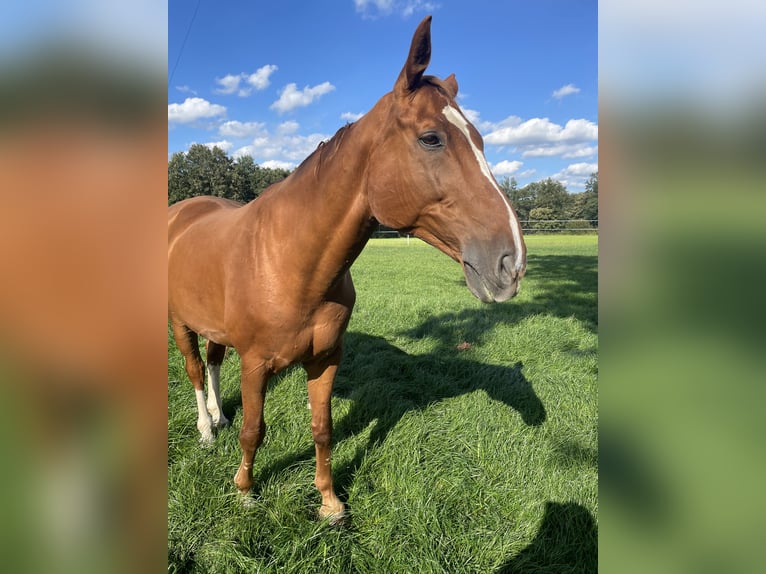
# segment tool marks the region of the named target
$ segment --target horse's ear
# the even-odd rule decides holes
[[[432,17],[429,15],[420,23],[413,36],[412,42],[407,60],[395,84],[394,89],[397,94],[405,94],[414,90],[419,84],[423,74],[429,64],[431,55],[431,43],[430,26]]]
[[[444,83],[451,94],[453,100],[457,96],[458,90],[458,84],[456,78],[454,74],[450,74],[444,81]]]

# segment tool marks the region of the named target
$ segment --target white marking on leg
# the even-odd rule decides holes
[[[203,446],[209,446],[213,444],[212,424],[212,420],[206,408],[204,390],[195,390],[198,413],[197,427],[201,435],[200,441]]]
[[[207,411],[211,414],[213,424],[216,428],[220,428],[229,424],[228,419],[223,415],[219,388],[220,382],[220,371],[221,365],[213,365],[207,364],[208,382]]]
[[[509,218],[509,225],[513,235],[515,246],[515,269],[517,273],[520,272],[523,266],[522,255],[522,241],[521,237],[520,224],[513,211],[507,199],[491,173],[489,166],[484,155],[475,144],[470,136],[468,128],[468,122],[458,110],[448,104],[443,108],[442,112],[448,121],[457,127],[461,132],[466,137],[479,165],[481,171],[500,196],[507,210]]]

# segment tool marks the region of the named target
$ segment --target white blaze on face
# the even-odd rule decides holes
[[[473,152],[482,173],[487,179],[500,196],[507,210],[509,219],[509,223],[513,236],[516,249],[515,256],[515,267],[516,273],[520,271],[523,265],[521,248],[522,242],[519,223],[504,194],[492,175],[489,166],[483,153],[475,144],[470,136],[468,126],[468,122],[460,112],[450,105],[448,105],[443,108],[442,112],[448,121],[457,127],[466,138]]]

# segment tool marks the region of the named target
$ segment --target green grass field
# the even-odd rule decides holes
[[[266,403],[267,436],[255,459],[255,504],[246,508],[238,501],[232,479],[240,459],[238,436],[241,420],[238,356],[229,350],[220,382],[225,412],[234,425],[219,431],[213,448],[199,448],[194,396],[180,357],[169,336],[168,407],[168,572],[507,573],[542,573],[595,572],[597,568],[597,375],[598,369],[597,236],[528,236],[528,270],[518,297],[509,302],[488,306],[471,297],[458,265],[436,250],[415,240],[393,239],[372,240],[353,267],[358,302],[344,341],[346,352],[333,392],[334,447],[333,469],[337,492],[350,508],[351,519],[344,527],[332,527],[315,519],[319,496],[313,485],[314,461],[304,371],[293,367],[272,381]]]

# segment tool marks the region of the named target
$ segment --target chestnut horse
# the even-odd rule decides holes
[[[344,515],[344,505],[334,493],[330,465],[332,423],[330,405],[332,385],[341,359],[342,338],[356,299],[349,269],[379,223],[415,235],[461,263],[469,290],[483,302],[504,301],[516,295],[526,266],[526,249],[516,214],[493,177],[484,156],[482,137],[456,105],[457,83],[453,74],[444,80],[423,75],[431,56],[430,15],[417,26],[407,60],[392,90],[359,120],[340,129],[331,140],[322,144],[287,179],[273,185],[247,206],[215,197],[196,197],[179,202],[169,208],[169,316],[173,333],[196,393],[202,443],[212,442],[212,429],[228,423],[220,409],[219,374],[226,347],[233,347],[241,358],[242,427],[239,436],[243,457],[233,480],[241,494],[248,495],[253,483],[253,460],[266,431],[263,413],[268,378],[296,361],[302,363],[307,373],[312,432],[316,451],[315,484],[321,495],[320,517],[338,520]],[[198,350],[198,335],[207,339],[208,398],[204,393],[205,366]]]

